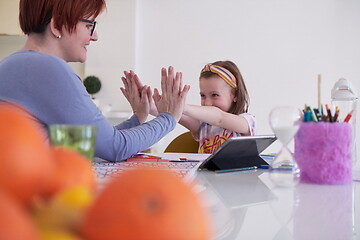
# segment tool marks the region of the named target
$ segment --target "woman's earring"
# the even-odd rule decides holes
[[[61,35],[59,35],[55,38],[61,39]]]

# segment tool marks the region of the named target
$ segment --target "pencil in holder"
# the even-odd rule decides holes
[[[302,122],[298,131],[295,137],[295,149],[294,156],[300,170],[300,182],[306,183],[325,184],[344,184],[352,182],[352,133],[350,124],[346,123],[312,122]]]

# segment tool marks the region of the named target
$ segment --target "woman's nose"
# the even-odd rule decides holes
[[[96,30],[95,30],[92,35],[91,38],[92,41],[97,41],[98,39],[98,35]]]

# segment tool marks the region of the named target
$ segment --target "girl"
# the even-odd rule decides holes
[[[201,106],[191,105],[186,105],[182,116],[179,123],[190,130],[195,140],[199,141],[199,153],[212,153],[223,143],[229,138],[235,136],[240,136],[255,135],[256,123],[254,116],[247,114],[249,102],[248,93],[244,81],[238,68],[232,61],[218,61],[207,65],[202,70],[200,76],[200,86]]]

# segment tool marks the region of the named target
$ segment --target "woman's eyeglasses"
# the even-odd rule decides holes
[[[94,32],[95,28],[97,22],[96,21],[92,21],[87,19],[82,19],[79,21],[92,24],[92,27],[90,32],[90,36],[92,36]]]

